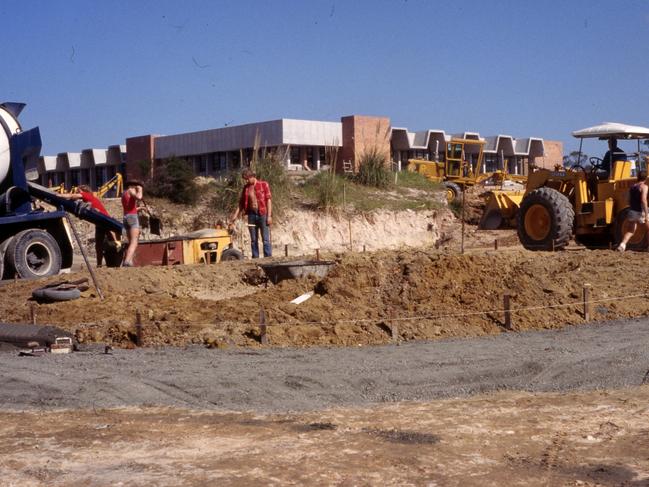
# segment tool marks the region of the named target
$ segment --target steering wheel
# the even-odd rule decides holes
[[[591,172],[595,172],[599,170],[603,170],[603,161],[601,158],[597,157],[589,157],[589,162],[591,166]]]

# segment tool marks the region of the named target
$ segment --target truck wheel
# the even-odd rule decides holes
[[[622,240],[625,233],[633,228],[633,223],[628,221],[628,217],[631,210],[630,208],[626,208],[617,215],[615,222],[615,242],[619,244]],[[647,234],[645,225],[638,223],[635,232],[627,244],[626,248],[632,250],[643,250],[647,249]]]
[[[231,248],[227,248],[229,249],[224,250],[221,255],[221,261],[226,261],[241,260],[243,259],[243,255],[239,250]]]
[[[529,250],[558,250],[566,247],[572,235],[574,222],[574,210],[567,197],[553,188],[543,187],[532,191],[522,200],[517,219],[517,227],[519,239],[524,247]]]
[[[461,187],[457,184],[452,182],[443,182],[446,189],[446,195],[447,203],[450,203],[454,201],[460,201],[462,195],[462,191]]]
[[[30,279],[48,276],[58,274],[61,268],[62,262],[62,254],[59,246],[56,241],[48,232],[38,229],[29,229],[16,234],[7,248],[6,258],[9,269],[15,272],[18,277]]]

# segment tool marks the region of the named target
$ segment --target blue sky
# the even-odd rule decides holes
[[[447,2],[416,0],[240,1],[42,1],[0,2],[0,16],[3,20],[3,64],[0,85],[3,100],[28,103],[20,119],[25,128],[40,126],[45,155],[122,143],[126,137],[150,133],[169,134],[279,118],[337,120],[348,114],[388,115],[394,125],[416,130],[439,128],[450,132],[477,131],[486,136],[498,133],[563,140],[566,154],[578,145],[569,132],[607,120],[649,126],[649,0],[479,1]],[[591,154],[606,150],[600,143]]]

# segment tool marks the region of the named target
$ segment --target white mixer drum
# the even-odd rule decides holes
[[[4,181],[9,171],[11,159],[9,142],[10,136],[21,131],[21,126],[11,113],[0,106],[0,119],[4,122],[0,124],[0,184]]]

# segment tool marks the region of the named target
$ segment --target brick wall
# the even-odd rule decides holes
[[[390,137],[391,133],[390,120],[388,117],[380,117],[354,115],[341,118],[342,126],[342,149],[338,161],[337,170],[341,172],[343,165],[343,161],[351,161],[353,171],[357,173],[360,157],[364,152],[375,148],[386,157],[386,161],[390,161]]]
[[[154,147],[155,135],[146,135],[142,136],[132,137],[126,139],[127,154],[126,159],[126,179],[145,179],[148,175],[142,174],[141,161],[149,161],[151,164],[151,170],[153,170],[153,162],[155,158]]]
[[[535,157],[534,164],[539,167],[549,169],[553,169],[557,165],[563,166],[563,145],[561,141],[544,140],[544,149],[545,153],[543,157]]]

